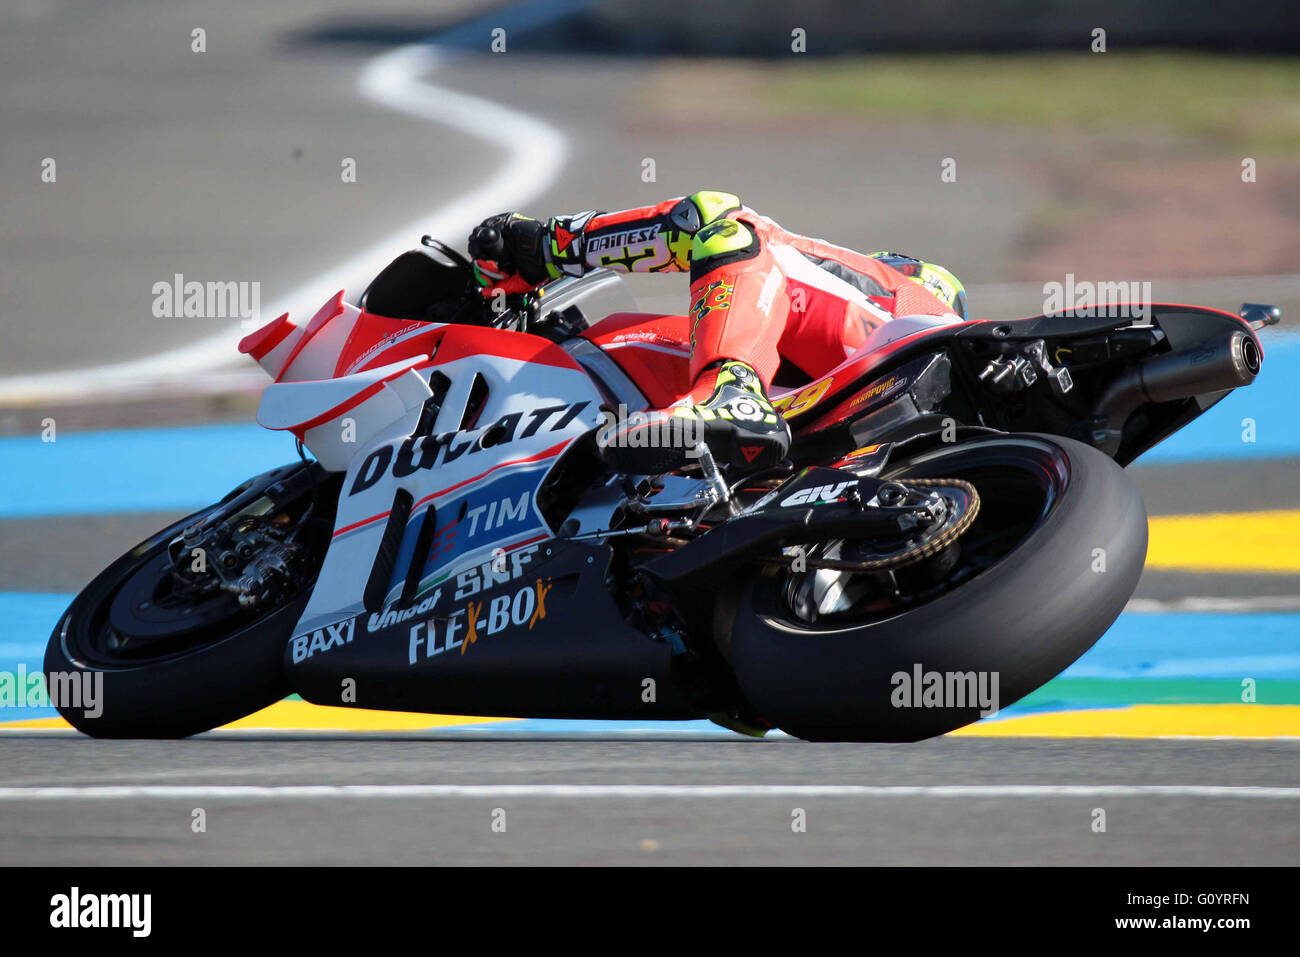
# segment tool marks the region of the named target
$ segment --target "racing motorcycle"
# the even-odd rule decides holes
[[[663,408],[689,393],[687,317],[633,313],[618,275],[605,270],[551,282],[534,294],[483,300],[465,258],[431,237],[384,269],[354,306],[338,293],[303,325],[281,315],[239,344],[274,379],[260,399],[259,424],[295,435],[300,459],[245,481],[219,502],[167,527],[110,565],[77,596],[53,630],[45,671],[103,674],[102,714],[61,709],[73,726],[96,737],[183,737],[217,727],[294,694],[319,705],[482,716],[648,720],[709,719],[745,734],[778,729],[808,740],[912,741],[947,732],[1023,697],[1062,671],[1105,633],[1133,593],[1145,560],[1147,528],[1143,501],[1122,468],[1257,375],[1263,358],[1256,330],[1281,318],[1276,307],[1247,303],[1239,314],[1179,304],[1135,304],[1110,316],[1083,309],[1008,321],[902,318],[883,324],[837,368],[815,380],[783,368],[771,393],[795,433],[788,461],[760,474],[725,475],[702,440],[680,470],[656,476],[612,474],[597,455],[597,436],[617,411]]]

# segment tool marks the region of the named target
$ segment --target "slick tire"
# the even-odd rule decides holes
[[[1114,622],[1135,589],[1145,561],[1148,525],[1141,497],[1123,470],[1103,453],[1073,440],[1047,435],[1013,434],[983,437],[955,446],[938,446],[890,467],[886,477],[957,477],[972,482],[981,493],[982,515],[963,539],[974,550],[979,536],[999,529],[1006,536],[1012,519],[1026,523],[1021,537],[990,566],[936,598],[904,611],[855,623],[806,623],[782,597],[793,573],[776,567],[743,582],[718,623],[718,634],[729,635],[722,649],[748,702],[767,721],[794,736],[815,741],[914,741],[938,735],[980,719],[982,707],[966,693],[971,672],[990,692],[996,675],[997,705],[1004,708],[1056,676],[1095,643]],[[926,705],[922,692],[929,673],[938,673],[952,689],[937,706]],[[919,672],[922,689],[912,689]]]
[[[44,664],[46,676],[70,676],[97,689],[95,709],[73,706],[66,696],[56,704],[61,715],[79,731],[96,738],[182,738],[215,728],[275,703],[291,691],[283,669],[284,648],[308,598],[310,591],[258,618],[243,621],[229,633],[190,648],[137,661],[114,657],[103,650],[106,621],[112,601],[124,582],[158,560],[170,540],[194,515],[164,530],[117,560],[91,582],[74,600],[56,626],[47,647]]]

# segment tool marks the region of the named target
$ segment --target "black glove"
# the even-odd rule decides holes
[[[508,292],[526,291],[552,278],[546,266],[544,247],[547,237],[547,228],[542,222],[518,213],[503,213],[488,218],[471,232],[467,246],[483,285],[504,289]]]

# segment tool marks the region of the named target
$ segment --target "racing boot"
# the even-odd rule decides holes
[[[598,453],[609,468],[628,474],[655,475],[679,469],[697,460],[699,442],[704,441],[717,464],[733,475],[755,472],[777,465],[788,453],[792,436],[787,424],[768,399],[758,374],[742,361],[728,360],[706,371],[697,384],[697,391],[712,388],[708,398],[700,403],[635,414],[601,428],[597,436]],[[716,375],[710,387],[706,376]]]

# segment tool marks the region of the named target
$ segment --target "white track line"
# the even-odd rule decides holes
[[[486,215],[527,204],[558,179],[568,147],[564,136],[541,120],[490,101],[426,82],[422,78],[454,54],[431,43],[403,46],[370,60],[358,76],[358,93],[382,106],[436,123],[491,145],[506,161],[490,180],[444,206],[408,223],[394,233],[274,301],[262,311],[265,320],[286,312],[306,320],[341,287],[359,295],[353,284],[368,281],[396,255],[417,245],[422,233],[446,238],[463,236]],[[0,404],[25,404],[74,400],[192,384],[193,376],[247,361],[236,350],[237,341],[248,332],[236,325],[194,343],[140,359],[82,368],[0,378]],[[250,368],[250,374],[234,378],[256,385],[265,374]]]
[[[1125,608],[1126,612],[1141,614],[1170,613],[1260,613],[1300,611],[1300,596],[1207,597],[1188,596],[1176,599],[1130,599]]]
[[[909,786],[796,785],[310,785],[296,786],[204,785],[0,787],[0,800],[23,801],[162,799],[219,799],[254,800],[346,798],[422,799],[427,798],[723,798],[818,797],[911,798],[915,797],[1030,798],[1167,797],[1277,799],[1300,800],[1300,787],[1268,787],[1188,785],[935,785]]]

